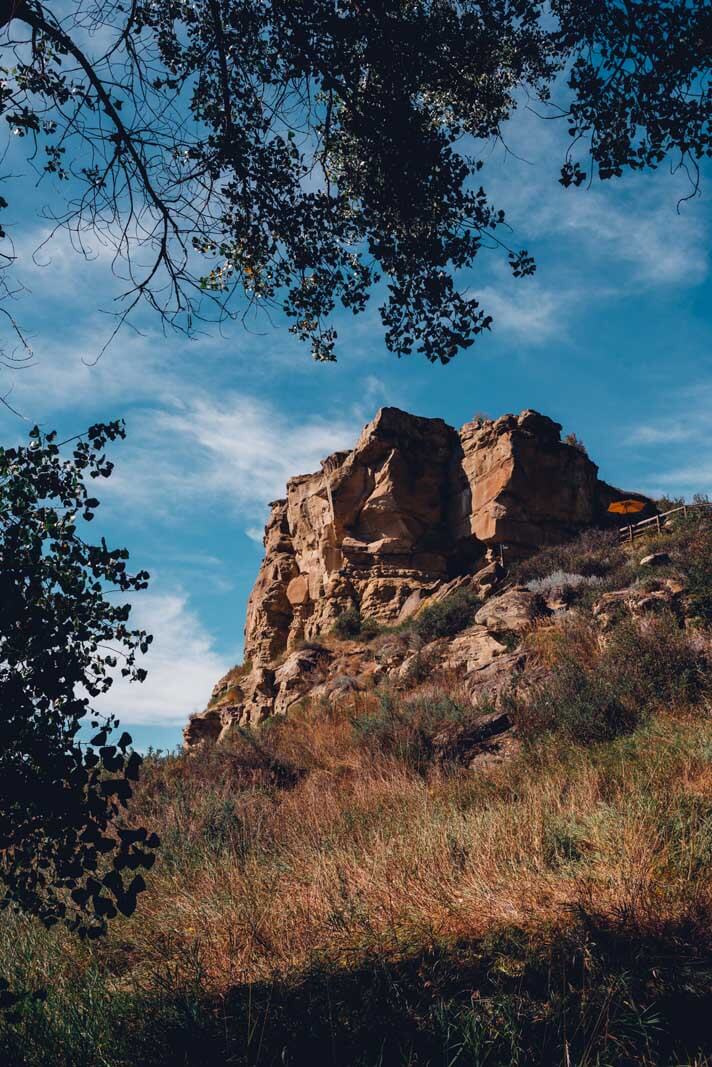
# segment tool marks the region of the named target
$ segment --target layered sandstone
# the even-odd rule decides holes
[[[327,673],[324,654],[290,656],[300,645],[330,631],[339,615],[350,608],[381,623],[394,623],[417,611],[424,599],[446,595],[479,571],[479,584],[490,588],[496,579],[491,567],[492,549],[506,559],[528,554],[543,546],[567,539],[586,527],[611,523],[608,505],[625,494],[598,480],[598,468],[581,449],[561,441],[561,425],[533,410],[492,420],[477,418],[457,431],[441,420],[418,417],[393,408],[383,408],[365,428],[352,451],[334,453],[323,461],[319,471],[290,479],[285,499],[274,502],[265,533],[265,556],[249,601],[245,632],[245,658],[252,671],[238,679],[224,680],[213,699],[212,728],[203,720],[194,720],[194,734],[213,733],[231,721],[256,721],[273,712],[283,712]]]
[[[503,545],[509,557],[525,554],[547,544],[560,542],[585,527],[609,521],[606,510],[611,500],[622,495],[597,479],[597,466],[579,448],[560,442],[561,425],[533,411],[467,423],[459,433],[441,420],[421,418],[393,408],[383,408],[364,429],[353,451],[331,454],[316,472],[289,480],[286,499],[274,502],[265,535],[265,557],[247,608],[245,656],[254,663],[270,663],[280,653],[331,628],[337,616],[350,607],[381,622],[396,621],[409,600],[417,607],[417,595],[432,593],[440,584],[481,567],[488,547]]]

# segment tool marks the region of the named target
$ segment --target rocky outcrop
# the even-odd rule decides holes
[[[478,419],[465,425],[459,433],[441,420],[423,418],[385,407],[364,429],[353,451],[331,454],[316,472],[289,480],[286,499],[274,502],[265,535],[265,558],[249,602],[246,626],[245,657],[255,663],[271,663],[279,654],[328,630],[342,612],[351,607],[380,622],[396,621],[453,579],[481,568],[488,548],[503,545],[505,556],[518,556],[571,536],[585,527],[610,521],[605,511],[612,500],[623,495],[597,479],[597,467],[579,448],[560,442],[561,425],[531,410],[492,421]]]
[[[380,624],[393,624],[464,588],[484,598],[495,590],[503,572],[500,563],[567,539],[586,527],[616,522],[606,511],[611,502],[626,495],[598,480],[596,466],[580,448],[560,441],[561,425],[533,410],[492,420],[477,418],[458,431],[441,420],[417,417],[393,408],[383,408],[363,430],[353,450],[327,456],[318,471],[290,479],[285,498],[273,503],[264,538],[265,556],[248,604],[244,655],[252,670],[214,695],[208,710],[187,729],[187,743],[220,734],[231,722],[256,722],[273,713],[284,713],[294,702],[339,672],[326,651],[299,649],[331,631],[338,617],[350,608]],[[542,610],[540,602],[521,589],[498,606],[493,601],[477,620],[486,632],[471,636],[470,661],[497,644],[486,631],[523,631]],[[488,652],[478,669],[501,675]]]
[[[492,633],[521,633],[529,629],[535,620],[552,614],[540,596],[522,587],[515,586],[503,593],[488,600],[475,616],[475,622],[485,627]]]

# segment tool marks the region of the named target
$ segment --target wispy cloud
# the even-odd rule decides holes
[[[172,589],[156,592],[149,591],[135,598],[131,621],[132,626],[144,628],[154,635],[154,641],[142,663],[148,671],[148,678],[142,683],[130,683],[118,676],[109,692],[95,702],[96,708],[105,714],[114,713],[122,724],[140,723],[147,724],[184,725],[190,714],[204,708],[213,685],[231,664],[216,652],[213,637],[190,605],[186,595],[179,590]]]
[[[578,298],[576,293],[559,292],[547,289],[528,279],[524,281],[503,280],[498,286],[489,285],[477,290],[477,298],[485,311],[493,317],[493,329],[509,338],[531,345],[540,345],[566,332],[569,311]]]
[[[335,450],[352,446],[357,438],[363,413],[357,409],[335,417],[313,416],[302,418],[292,416],[269,401],[232,391],[218,400],[204,395],[142,414],[129,445],[107,488],[106,498],[109,505],[132,509],[144,515],[147,510],[182,522],[187,510],[199,505],[209,509],[217,522],[228,516],[240,515],[246,535],[261,540],[260,524],[269,501],[284,495],[287,480],[295,474],[319,469],[319,461]]]
[[[704,381],[694,386],[680,389],[668,395],[664,414],[640,423],[629,432],[624,441],[628,447],[645,451],[649,448],[658,448],[659,466],[655,476],[656,483],[664,488],[686,496],[699,492],[708,493],[712,491],[712,382]]]
[[[709,273],[709,211],[699,197],[677,205],[690,191],[689,177],[682,170],[673,175],[664,169],[652,174],[640,173],[605,182],[595,178],[590,188],[565,189],[557,182],[568,144],[565,121],[544,121],[529,108],[522,106],[504,126],[504,137],[511,154],[496,150],[484,170],[485,186],[508,215],[516,243],[549,240],[565,242],[560,253],[568,273],[577,274],[584,267],[605,268],[607,277],[615,266],[624,270],[624,288],[697,284]]]

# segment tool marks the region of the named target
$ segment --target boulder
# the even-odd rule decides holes
[[[683,583],[675,579],[663,579],[655,583],[653,588],[636,586],[603,594],[593,606],[593,615],[603,629],[608,629],[627,613],[637,617],[669,610],[677,611],[685,588]]]
[[[444,666],[448,669],[468,675],[487,667],[498,657],[507,653],[507,646],[497,641],[486,627],[481,625],[476,625],[451,640],[447,645],[444,661]]]
[[[475,617],[475,622],[495,633],[512,632],[521,633],[530,628],[536,620],[550,615],[551,611],[546,605],[541,596],[532,592],[525,588],[517,586],[489,599],[478,611]]]
[[[333,654],[322,646],[313,646],[293,652],[274,672],[274,693],[273,714],[286,714],[290,707],[297,702],[325,679]]]

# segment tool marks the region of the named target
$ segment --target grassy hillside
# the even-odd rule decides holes
[[[48,991],[45,1001],[28,999],[20,1023],[0,1026],[0,1062],[34,1065],[361,1065],[523,1065],[712,1064],[712,533],[709,523],[691,520],[628,553],[606,536],[588,536],[519,565],[516,579],[557,595],[569,607],[526,634],[532,686],[504,700],[518,735],[505,757],[468,768],[437,755],[436,735],[491,709],[469,707],[452,676],[419,680],[413,691],[353,693],[238,735],[227,748],[149,758],[134,811],[162,836],[162,849],[135,917],[114,922],[107,940],[89,945],[7,912],[0,921],[0,971],[19,989]],[[667,576],[685,587],[675,602],[637,618],[624,609],[603,628],[591,610],[602,593],[634,584],[643,591]],[[671,561],[652,572],[637,564],[645,552],[664,548]]]

